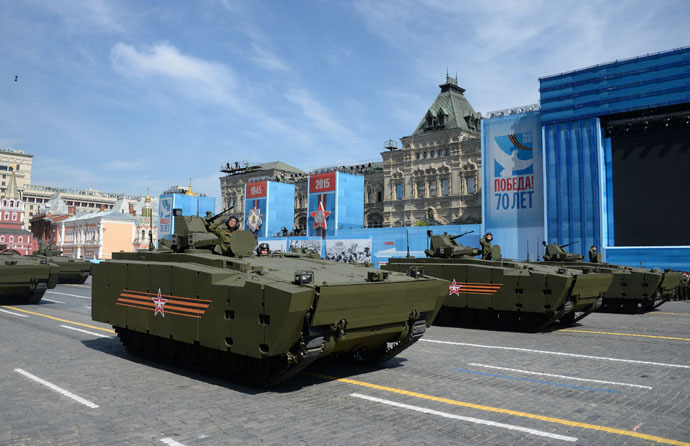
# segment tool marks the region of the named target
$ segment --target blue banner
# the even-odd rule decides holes
[[[483,204],[483,232],[492,232],[495,244],[501,245],[503,257],[535,260],[539,254],[541,242],[545,239],[544,232],[544,205],[541,127],[539,111],[482,120],[482,160],[484,185]]]

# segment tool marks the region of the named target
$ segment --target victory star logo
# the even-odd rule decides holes
[[[164,299],[161,295],[160,287],[158,291],[157,297],[153,298],[152,299],[155,305],[154,314],[154,318],[160,312],[163,318],[165,314],[164,311],[164,306],[167,302],[167,299]]]
[[[449,296],[454,294],[459,296],[462,285],[459,285],[457,284],[455,279],[453,279],[453,280],[449,287]]]
[[[332,212],[325,210],[323,206],[323,202],[319,202],[319,208],[315,211],[310,213],[314,220],[314,225],[313,229],[320,227],[327,231],[327,221],[326,221],[328,217]]]
[[[255,207],[250,210],[247,219],[247,225],[251,232],[255,232],[259,230],[259,229],[262,224],[262,215],[259,208]]]

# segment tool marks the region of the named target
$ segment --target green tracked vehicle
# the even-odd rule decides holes
[[[657,268],[650,269],[610,264],[601,262],[601,253],[597,253],[597,262],[583,262],[583,256],[568,252],[564,248],[570,245],[561,245],[554,243],[547,245],[544,241],[545,253],[542,261],[538,264],[547,264],[582,270],[586,269],[610,273],[613,277],[612,283],[603,296],[603,302],[598,311],[609,312],[633,313],[650,311],[674,297],[682,279],[682,273],[670,271],[663,271]]]
[[[481,250],[458,244],[457,239],[463,235],[452,236],[445,233],[441,235],[430,235],[430,248],[425,251],[427,258],[392,258],[381,269],[400,272],[417,271],[423,274],[452,281],[446,301],[435,322],[442,325],[530,331],[540,330],[554,324],[569,325],[587,316],[601,304],[601,295],[610,286],[611,275],[551,266],[504,260],[480,260],[473,258],[481,254]],[[501,259],[500,246],[493,245],[493,259]]]
[[[59,270],[58,266],[44,259],[35,258],[30,256],[24,256],[8,251],[2,245],[0,253],[0,299],[21,303],[38,304],[42,298],[47,289],[55,288]]]
[[[62,251],[57,250],[54,244],[44,243],[39,243],[39,250],[33,253],[32,256],[46,260],[59,266],[58,283],[77,283],[82,284],[86,281],[90,274],[91,268],[91,263],[86,261],[69,257],[63,255]]]
[[[130,353],[192,365],[261,386],[274,385],[294,375],[318,358],[328,355],[339,355],[370,363],[386,361],[416,342],[430,325],[444,301],[448,286],[446,281],[415,274],[411,276],[386,272],[359,265],[339,264],[301,253],[276,253],[266,256],[252,255],[257,240],[251,232],[239,230],[228,234],[228,247],[222,237],[210,231],[210,219],[180,215],[180,210],[174,210],[174,232],[172,240],[163,242],[157,251],[141,251],[134,253],[113,253],[113,259],[92,266],[92,320],[111,324]]]

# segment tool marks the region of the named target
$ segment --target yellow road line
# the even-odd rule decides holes
[[[35,312],[30,311],[15,307],[10,306],[6,306],[6,308],[10,308],[14,310],[19,311],[30,314],[43,317],[54,320],[66,323],[77,325],[99,330],[110,333],[114,334],[116,332],[113,330],[95,326],[63,319]]]
[[[640,337],[660,339],[678,340],[685,341],[690,341],[690,338],[673,337],[661,336],[647,335],[641,334],[621,333],[611,332],[593,331],[573,329],[562,329],[558,331],[560,331],[581,333],[600,334],[624,336]]]
[[[65,284],[63,285],[75,287],[91,288],[92,287],[88,285],[78,284]]]
[[[328,380],[341,382],[378,390],[394,393],[456,406],[465,407],[484,411],[511,415],[574,427],[605,432],[625,436],[652,441],[664,444],[684,446],[690,446],[690,443],[626,430],[591,424],[518,411],[464,402],[447,398],[433,396],[406,390],[378,385],[361,381],[344,378],[340,378],[314,373],[304,373],[304,374]]]

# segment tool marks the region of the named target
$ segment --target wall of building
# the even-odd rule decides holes
[[[673,246],[667,257],[659,256],[659,247],[616,247],[614,228],[614,164],[609,126],[614,119],[628,119],[632,116],[647,116],[651,119],[667,110],[677,113],[690,109],[690,47],[595,66],[540,79],[541,116],[546,196],[546,224],[548,241],[564,244],[579,241],[570,250],[584,255],[592,244],[600,246],[605,259],[625,264],[670,267],[684,264],[690,268],[690,246]],[[689,218],[690,210],[681,206],[666,215],[656,215],[655,218]],[[646,214],[645,200],[639,200],[639,214]],[[685,179],[678,178],[679,185]]]
[[[107,259],[112,258],[112,253],[122,251],[128,252],[132,251],[132,243],[135,238],[135,230],[133,222],[111,221],[102,221],[102,229],[104,233],[100,258]]]

